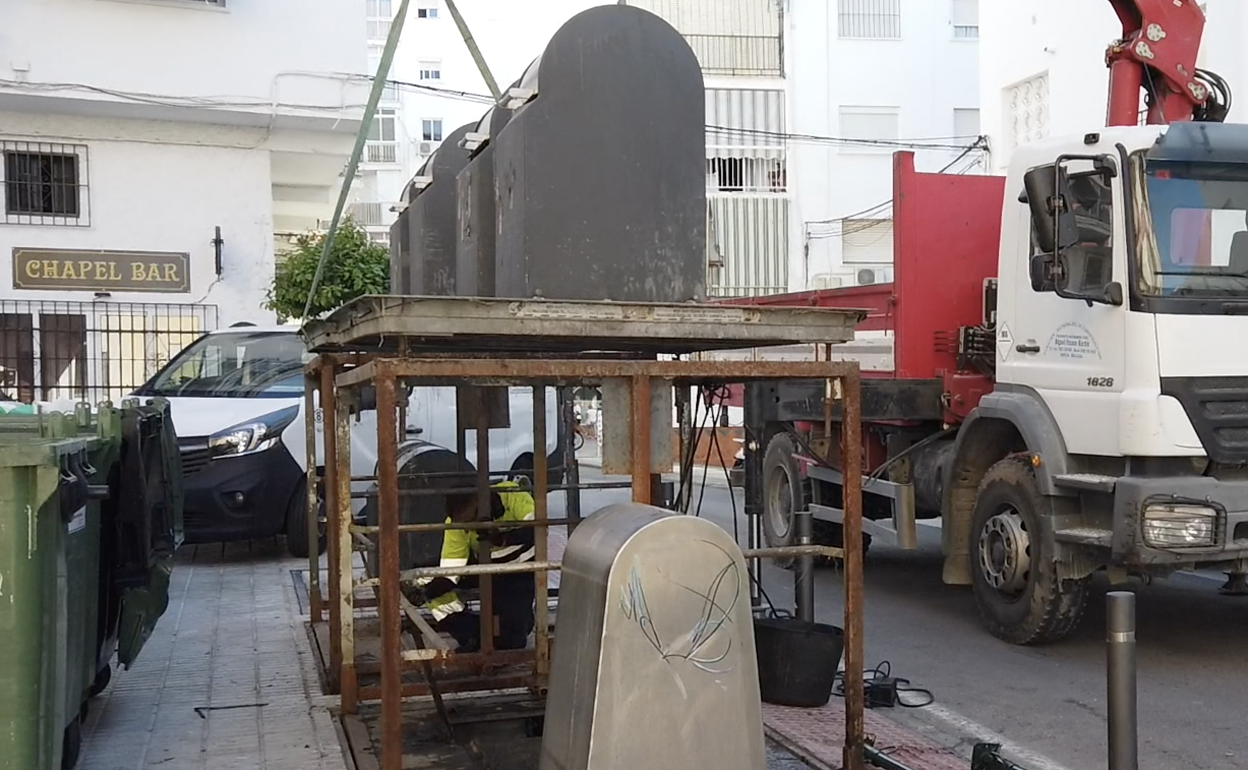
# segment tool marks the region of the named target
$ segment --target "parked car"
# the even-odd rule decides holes
[[[207,333],[179,353],[133,395],[168,398],[181,451],[186,493],[184,529],[187,543],[221,542],[285,535],[291,554],[306,557],[313,546],[308,540],[306,493],[306,440],[304,416],[304,365],[311,357],[295,326],[237,326]],[[408,402],[406,434],[448,447],[457,446],[455,388],[413,388]],[[491,472],[504,473],[532,467],[532,398],[528,389],[513,389],[510,406],[512,428],[490,430]],[[377,461],[376,412],[366,412],[352,421],[351,472],[353,477],[374,475]],[[558,461],[558,424],[555,392],[547,391],[547,452],[553,467]],[[318,405],[315,424],[317,468],[324,468],[323,442],[319,440],[325,429]],[[468,431],[467,457],[476,462],[475,435]],[[325,516],[321,511],[318,552],[325,544]],[[352,483],[357,492],[367,489],[369,481]],[[357,515],[364,506],[363,498],[352,501]]]

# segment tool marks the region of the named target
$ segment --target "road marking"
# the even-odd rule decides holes
[[[937,704],[931,704],[918,710],[929,714],[956,729],[960,735],[971,737],[977,741],[1000,744],[1002,753],[1033,770],[1070,770],[1058,762],[1009,740],[1000,734],[968,718]]]

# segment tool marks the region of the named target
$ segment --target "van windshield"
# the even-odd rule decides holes
[[[142,396],[212,398],[298,398],[304,394],[303,363],[310,357],[302,340],[293,332],[278,332],[241,331],[205,335],[182,351],[136,393]]]

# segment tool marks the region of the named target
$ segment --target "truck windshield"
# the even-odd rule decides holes
[[[1248,297],[1248,171],[1240,167],[1209,163],[1162,163],[1144,161],[1133,164],[1133,186],[1136,192],[1137,245],[1139,261],[1137,288],[1141,294],[1148,296],[1216,298],[1229,297]]]
[[[212,398],[297,398],[304,394],[302,366],[309,355],[303,342],[295,333],[244,331],[205,335],[182,351],[136,393],[144,396]]]

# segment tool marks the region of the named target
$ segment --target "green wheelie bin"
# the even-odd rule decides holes
[[[130,405],[118,411],[105,403],[95,412],[81,406],[75,414],[0,414],[0,638],[5,653],[0,658],[0,770],[64,770],[76,766],[81,744],[81,725],[90,698],[107,685],[113,653],[128,667],[165,608],[172,551],[180,541],[180,471],[171,424],[163,422],[168,409]]]

